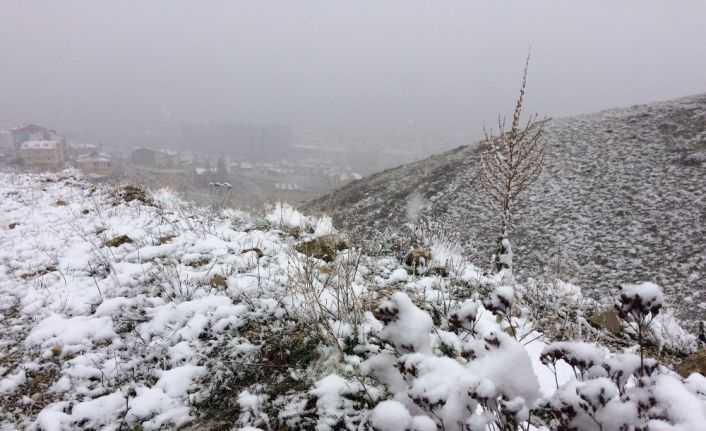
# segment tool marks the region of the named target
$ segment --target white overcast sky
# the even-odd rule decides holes
[[[62,1],[0,0],[0,127],[31,121],[104,141],[132,145],[147,135],[168,137],[182,123],[222,121],[262,124],[287,124],[297,129],[335,134],[358,133],[394,133],[413,126],[421,130],[450,130],[476,135],[499,114],[511,111],[527,49],[532,48],[526,109],[558,117],[706,92],[706,0],[506,1],[356,1],[300,0],[274,1]]]

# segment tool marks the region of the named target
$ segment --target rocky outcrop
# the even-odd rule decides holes
[[[406,265],[411,267],[415,267],[431,263],[432,256],[431,254],[431,250],[429,247],[425,247],[417,247],[410,251],[407,255],[405,261]]]
[[[706,376],[706,348],[703,348],[690,355],[686,358],[678,365],[676,369],[679,374],[683,377],[687,377],[693,373],[699,373]]]
[[[326,262],[332,262],[335,258],[337,252],[347,248],[347,244],[343,241],[339,240],[333,235],[325,235],[297,245],[295,248],[298,252],[314,258],[320,259]]]
[[[607,331],[615,335],[621,332],[621,321],[616,311],[611,307],[592,315],[588,319],[589,323],[596,327]]]

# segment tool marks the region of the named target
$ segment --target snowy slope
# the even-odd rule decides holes
[[[332,263],[296,253],[294,245],[334,232],[329,218],[309,218],[287,207],[275,207],[269,213],[214,212],[188,204],[167,190],[144,194],[137,189],[90,184],[70,172],[54,175],[0,175],[0,390],[0,429],[7,430],[300,429],[393,429],[433,430],[444,420],[447,429],[482,429],[492,413],[521,422],[529,419],[528,414],[574,403],[573,391],[589,394],[606,389],[611,403],[599,409],[607,427],[645,420],[685,429],[706,419],[706,379],[695,374],[685,381],[666,368],[650,370],[655,375],[644,390],[655,400],[654,413],[638,417],[631,396],[643,396],[642,388],[634,395],[635,349],[628,345],[628,354],[612,355],[604,348],[584,343],[551,344],[534,326],[538,319],[521,299],[523,287],[497,286],[502,277],[487,278],[450,248],[434,247],[431,265],[447,265],[448,275],[417,274],[394,258],[384,255],[366,256],[342,249]],[[595,369],[579,381],[561,355],[589,356],[594,365],[622,371],[615,385]],[[552,300],[576,316],[581,294],[575,287],[559,283]],[[685,343],[687,353],[694,350],[696,341],[670,320],[660,322]],[[652,295],[650,305],[663,299],[658,287],[626,286],[629,295]],[[577,319],[576,331],[598,339],[606,338]],[[584,415],[564,418],[569,424],[594,423]],[[419,406],[417,400],[434,399],[434,406]],[[656,337],[655,343],[668,350],[673,348]],[[548,430],[535,416],[535,429]],[[556,376],[546,364],[549,351]]]
[[[0,393],[5,394],[0,422],[12,429],[11,423],[23,429],[31,423],[43,429],[116,429],[122,424],[141,423],[144,429],[171,428],[191,421],[190,393],[208,371],[204,359],[223,336],[251,319],[274,313],[273,299],[253,299],[251,305],[236,300],[237,295],[214,283],[213,277],[241,273],[233,288],[244,292],[257,287],[258,259],[254,252],[241,254],[241,250],[256,246],[269,255],[260,261],[276,260],[285,247],[277,231],[242,231],[247,222],[234,213],[215,219],[201,209],[193,208],[166,191],[156,195],[152,204],[135,200],[127,202],[114,191],[104,187],[97,188],[70,175],[41,177],[3,175],[0,250],[0,335],[2,347]]]
[[[525,276],[549,273],[593,291],[596,297],[614,294],[621,282],[652,281],[664,286],[685,314],[698,319],[706,310],[706,126],[706,94],[682,99],[549,121],[544,138],[548,151],[544,173],[525,196],[524,205],[517,210],[514,246],[519,273]],[[408,221],[410,213],[432,222],[435,230],[468,246],[473,262],[488,262],[497,234],[475,171],[477,156],[472,147],[462,147],[418,162],[375,174],[308,204],[305,209],[330,213],[338,226],[374,231],[394,230]]]

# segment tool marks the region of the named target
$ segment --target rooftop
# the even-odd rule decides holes
[[[91,152],[91,153],[79,155],[76,159],[77,162],[109,162],[111,159],[109,155],[104,153],[96,152]]]
[[[41,140],[42,141],[38,140],[34,141],[27,141],[21,144],[21,149],[55,149],[59,146],[59,141]]]

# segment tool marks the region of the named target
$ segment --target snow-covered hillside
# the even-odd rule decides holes
[[[215,212],[188,204],[166,189],[150,193],[131,186],[92,185],[70,172],[53,175],[0,175],[0,430],[38,430],[271,429],[427,430],[546,429],[614,430],[648,424],[651,430],[692,430],[706,422],[706,379],[698,373],[684,379],[666,366],[698,348],[696,337],[686,334],[662,305],[662,293],[655,284],[625,285],[620,302],[624,320],[616,336],[588,325],[585,317],[597,304],[583,298],[578,288],[558,281],[549,286],[520,286],[503,274],[486,278],[449,243],[433,243],[427,257],[413,262],[416,268],[383,253],[363,256],[351,239],[338,236],[328,218],[309,218],[280,205],[265,213]],[[634,339],[642,329],[651,350],[642,364]],[[603,344],[562,342],[568,338],[598,341]],[[656,316],[648,325],[639,326],[640,318]],[[559,305],[547,310],[543,302]]]
[[[614,295],[621,283],[632,280],[649,280],[664,286],[684,315],[699,319],[706,311],[706,154],[706,94],[682,99],[551,121],[547,123],[544,140],[548,146],[544,173],[528,191],[514,218],[516,225],[513,241],[518,275],[535,276],[548,273],[579,285],[596,296]],[[468,146],[365,178],[308,205],[306,209],[330,213],[338,226],[386,233],[387,238],[413,215],[441,233],[469,245],[468,253],[476,263],[488,262],[499,233],[485,202],[485,195],[477,180],[475,148]]]

